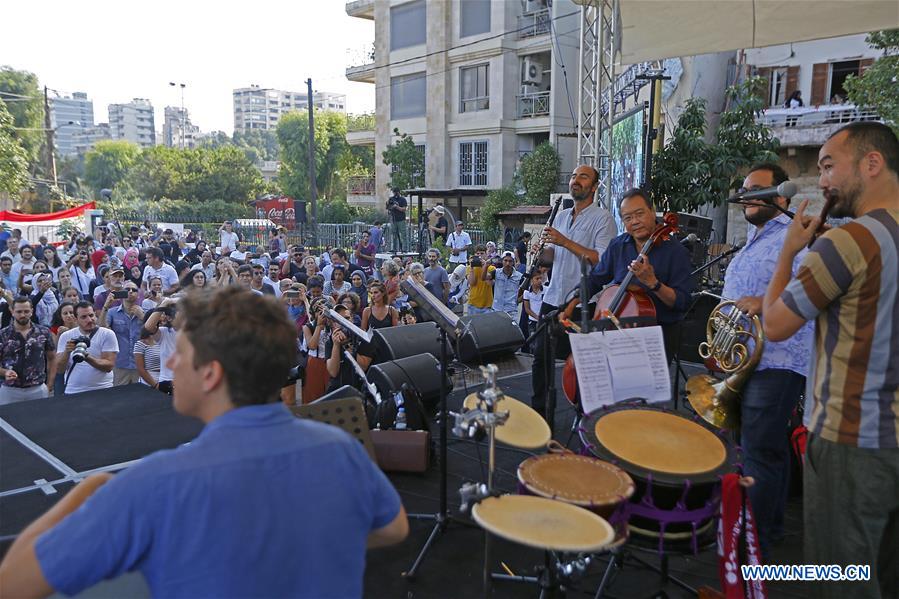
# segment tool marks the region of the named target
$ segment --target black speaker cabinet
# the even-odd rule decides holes
[[[374,364],[429,353],[435,356],[440,356],[440,331],[434,322],[425,322],[412,325],[407,325],[378,329],[374,331],[372,342],[375,348]],[[453,351],[451,344],[447,343],[448,356],[452,359]]]
[[[440,362],[431,353],[426,353],[395,360],[388,361],[370,366],[367,372],[367,379],[376,386],[383,400],[391,399],[394,392],[399,391],[404,383],[417,393],[427,408],[432,408],[439,399],[440,387]],[[443,381],[448,395],[453,389],[452,380],[448,377]]]
[[[463,363],[470,363],[483,364],[498,357],[512,354],[522,346],[525,339],[517,322],[505,312],[493,312],[489,313],[462,317],[465,331],[458,344],[459,358]]]
[[[681,334],[681,340],[678,352],[679,360],[701,364],[705,362],[698,353],[699,344],[706,341],[706,327],[709,316],[720,300],[707,296],[699,296],[694,303],[684,318]]]

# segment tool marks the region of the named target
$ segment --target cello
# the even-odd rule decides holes
[[[620,284],[608,286],[599,294],[593,320],[610,320],[616,328],[623,328],[618,319],[627,318],[631,327],[655,325],[656,311],[654,303],[643,287],[631,284],[635,275],[630,270]],[[662,243],[678,232],[678,217],[676,213],[667,213],[642,247],[637,259],[644,258],[651,252],[652,248]],[[562,376],[562,385],[565,396],[572,405],[577,406],[578,383],[573,355],[569,355],[564,366]],[[575,298],[566,307],[559,319],[565,326],[575,328],[569,319],[573,310],[579,299]]]

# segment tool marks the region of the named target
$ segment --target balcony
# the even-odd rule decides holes
[[[351,2],[346,2],[345,10],[348,15],[352,17],[356,17],[370,20],[374,20],[374,0],[356,0]]]
[[[550,91],[545,91],[531,94],[517,95],[517,114],[518,118],[529,118],[549,115],[550,109]]]
[[[349,81],[371,83],[375,83],[375,50],[374,43],[369,43],[362,47],[347,49],[347,62],[349,65],[346,70],[346,76]]]
[[[543,35],[549,33],[551,28],[551,19],[549,9],[544,9],[523,15],[518,18],[518,39],[524,39]]]
[[[375,191],[375,177],[371,176],[352,176],[347,178],[347,195],[374,195]]]
[[[873,110],[850,104],[834,104],[792,109],[772,108],[766,110],[756,119],[769,127],[773,135],[779,139],[782,147],[821,146],[832,133],[847,123],[859,121],[883,121]]]

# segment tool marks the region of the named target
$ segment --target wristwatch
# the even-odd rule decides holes
[[[657,283],[652,287],[650,289],[651,292],[655,292],[659,290],[660,289],[662,285],[661,281],[657,279]]]

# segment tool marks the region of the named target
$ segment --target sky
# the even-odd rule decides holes
[[[252,2],[200,2],[196,0],[137,2],[101,0],[66,1],[51,0],[39,3],[19,1],[4,3],[4,34],[0,38],[0,64],[35,73],[41,84],[65,94],[83,90],[94,103],[94,122],[107,122],[109,103],[126,103],[136,97],[150,99],[155,109],[156,129],[161,132],[165,105],[181,106],[180,90],[168,82],[185,83],[184,103],[192,122],[205,132],[214,130],[233,131],[232,89],[253,85],[306,93],[306,79],[312,77],[314,90],[347,94],[347,111],[353,114],[374,111],[375,85],[348,81],[344,73],[350,59],[374,40],[374,21],[347,16],[342,0],[307,0]]]

